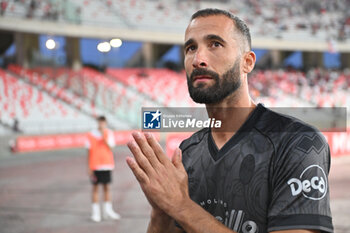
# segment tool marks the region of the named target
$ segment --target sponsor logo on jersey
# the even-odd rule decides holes
[[[225,212],[225,216],[215,216],[216,219],[221,222],[227,227],[230,229],[234,230],[235,232],[252,233],[258,233],[259,231],[258,225],[253,221],[246,218],[245,213],[243,210],[237,210],[234,209],[230,210],[226,210]],[[204,208],[208,207],[212,205],[216,205],[214,206],[220,205],[227,209],[227,203],[221,199],[217,199],[213,198],[215,199],[209,199],[205,201],[200,201],[200,205]]]
[[[287,183],[290,187],[292,196],[296,196],[301,194],[305,197],[312,200],[319,200],[323,199],[326,195],[327,191],[327,177],[324,171],[320,166],[316,165],[312,165],[303,170],[299,178],[291,178]]]

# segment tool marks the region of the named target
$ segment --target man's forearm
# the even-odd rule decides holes
[[[214,217],[197,204],[191,200],[184,204],[184,205],[182,210],[171,214],[174,218],[184,229],[188,233],[233,233],[236,232],[231,230],[225,226]]]

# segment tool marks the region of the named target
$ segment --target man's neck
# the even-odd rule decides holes
[[[243,93],[236,92],[221,102],[216,104],[207,104],[206,106],[209,118],[214,118],[221,121],[221,129],[211,129],[211,133],[215,143],[220,150],[225,144],[235,133],[242,126],[256,106],[256,105],[251,99],[248,94],[239,95]]]

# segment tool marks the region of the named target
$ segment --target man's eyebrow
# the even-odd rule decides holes
[[[226,41],[219,36],[214,34],[210,34],[205,36],[205,40],[216,40],[224,44],[226,44]],[[193,44],[195,42],[194,39],[190,38],[192,39],[187,40],[184,44],[184,48],[185,48],[191,44]]]
[[[191,39],[187,40],[184,44],[184,48],[185,48],[189,45],[195,42],[194,41],[193,39]]]
[[[208,40],[216,40],[220,42],[225,44],[227,42],[219,36],[214,34],[210,34],[206,36],[205,39]]]

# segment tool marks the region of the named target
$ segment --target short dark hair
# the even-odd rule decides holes
[[[105,116],[101,115],[102,116],[98,116],[97,119],[98,122],[107,122],[107,120]]]
[[[207,9],[202,9],[194,13],[191,18],[191,21],[196,18],[199,17],[204,17],[216,15],[222,15],[226,16],[231,19],[232,19],[235,25],[238,30],[243,36],[246,40],[248,44],[250,51],[251,49],[251,38],[250,31],[248,27],[244,21],[230,12],[225,10],[212,8],[205,8]]]

